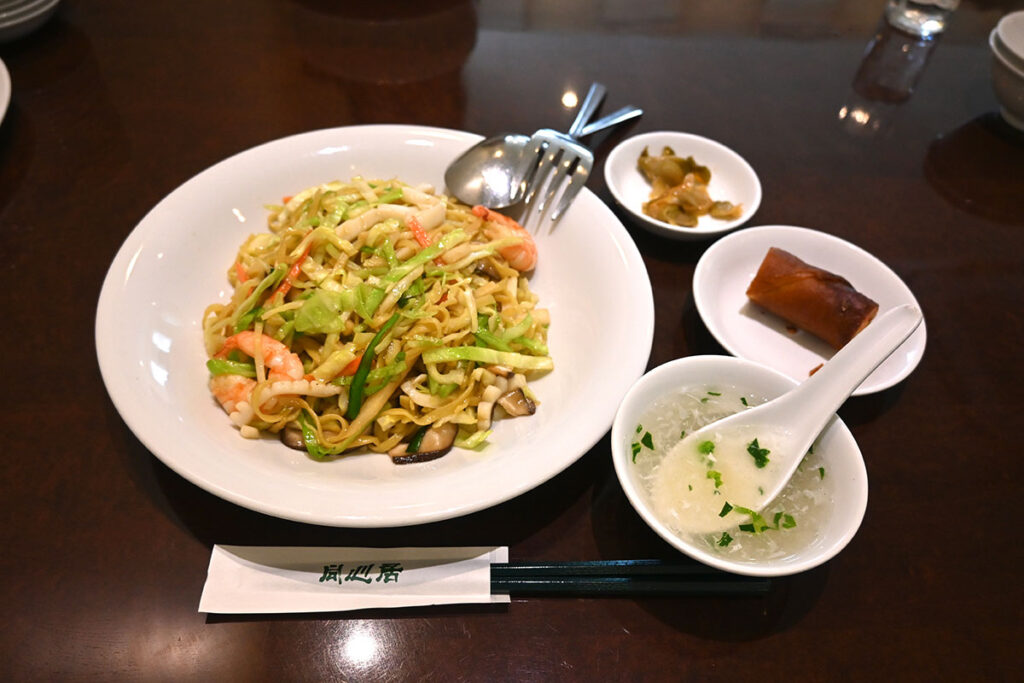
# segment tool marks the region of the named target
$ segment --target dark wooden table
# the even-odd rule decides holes
[[[6,680],[150,679],[547,680],[869,680],[1018,680],[1024,667],[1019,532],[1024,394],[1024,137],[1001,122],[989,80],[988,31],[1015,2],[964,2],[946,33],[929,49],[912,93],[894,94],[860,68],[883,11],[882,0],[613,2],[392,2],[377,11],[303,0],[145,2],[64,0],[52,22],[0,50],[13,79],[13,96],[0,130],[0,289],[3,293],[3,409],[0,676]],[[212,545],[507,545],[515,561],[675,557],[631,510],[614,476],[607,437],[559,477],[495,509],[423,527],[377,530],[323,528],[278,520],[229,504],[183,480],[147,451],[126,427],[104,390],[96,362],[92,325],[102,279],[121,242],[154,204],[197,171],[255,144],[302,131],[350,124],[403,122],[485,132],[567,126],[573,114],[559,103],[564,90],[583,92],[594,79],[610,88],[604,111],[632,102],[647,110],[640,122],[595,141],[599,159],[628,134],[672,128],[711,137],[741,152],[761,175],[765,199],[751,223],[809,226],[854,242],[886,262],[913,289],[928,319],[928,347],[919,368],[895,389],[850,400],[841,411],[866,457],[872,492],[863,528],[844,552],[821,568],[774,582],[770,595],[758,598],[518,598],[503,608],[459,607],[284,617],[210,617],[196,612]],[[650,272],[657,312],[651,367],[687,354],[723,352],[700,321],[690,293],[693,270],[707,243],[670,243],[626,221]],[[600,161],[588,187],[610,204]]]

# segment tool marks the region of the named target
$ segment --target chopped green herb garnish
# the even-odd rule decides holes
[[[638,424],[635,431],[637,432],[635,433],[640,433],[643,429],[642,425]]]
[[[823,467],[819,467],[818,470],[820,479],[824,479],[825,475],[825,468]]]
[[[709,391],[706,393],[710,396],[721,396],[721,393],[719,392]]]
[[[631,445],[632,456],[632,460],[635,464],[636,456],[640,452],[641,448],[641,444],[638,442],[632,442]]]
[[[728,546],[733,540],[733,539],[727,532],[723,532],[723,533],[717,544],[722,547]]]
[[[686,437],[686,430],[682,430],[680,434],[680,440]]]
[[[701,403],[707,403],[709,399],[706,397],[702,397],[700,400]]]
[[[767,456],[771,451],[760,447],[756,438],[747,446],[747,451],[754,459],[756,467],[760,468],[764,468],[769,461]]]
[[[693,490],[693,486],[692,485],[688,485],[688,490],[691,491]]]
[[[745,397],[741,397],[740,399],[741,403],[745,406],[747,406],[749,405],[746,398]]]
[[[773,520],[774,528],[779,530],[781,520],[781,528],[792,528],[796,526],[795,518],[791,515],[780,511],[775,514]]]
[[[650,432],[645,432],[641,439],[641,443],[646,447],[653,450],[654,448],[653,442],[653,438]]]
[[[707,478],[714,480],[715,484],[715,488],[718,489],[722,484],[721,473],[710,469],[707,473]]]
[[[747,524],[743,524],[739,526],[740,530],[756,534],[771,528],[765,519],[757,512],[748,508],[738,506],[734,506],[735,511],[741,514],[750,515],[751,522]]]
[[[698,451],[701,453],[706,455],[714,452],[715,446],[714,442],[710,441],[702,441],[698,446]]]
[[[726,502],[723,507],[719,514],[720,518],[725,516],[732,511],[733,507],[730,503]]]

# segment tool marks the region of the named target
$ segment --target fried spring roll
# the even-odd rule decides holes
[[[878,304],[858,291],[843,277],[806,263],[789,252],[771,247],[745,293],[750,300],[797,327],[818,337],[835,348],[840,349],[872,321],[878,310]]]

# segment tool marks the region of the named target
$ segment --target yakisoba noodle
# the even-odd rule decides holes
[[[228,303],[210,305],[203,316],[211,391],[245,438],[270,433],[320,459],[359,449],[390,453],[398,463],[441,456],[453,445],[476,448],[488,438],[494,417],[533,414],[537,404],[527,379],[554,368],[545,342],[550,317],[530,289],[524,273],[533,269],[538,254],[531,236],[513,220],[483,207],[471,207],[395,180],[355,179],[309,188],[269,209],[269,231],[248,237],[227,274],[235,290]]]

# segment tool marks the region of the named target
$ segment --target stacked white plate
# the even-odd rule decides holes
[[[7,42],[25,35],[36,29],[52,16],[60,0],[0,0],[0,42]]]

